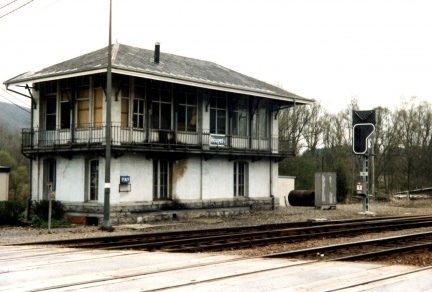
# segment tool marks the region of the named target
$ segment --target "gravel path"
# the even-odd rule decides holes
[[[96,226],[73,226],[65,228],[51,228],[52,233],[48,235],[48,230],[29,227],[0,227],[0,245],[40,241],[114,235],[133,234],[145,232],[158,232],[180,230],[228,227],[305,221],[309,219],[326,219],[330,220],[364,218],[368,216],[428,215],[432,214],[432,200],[421,200],[413,201],[402,200],[384,204],[371,202],[369,210],[370,214],[362,214],[362,204],[349,204],[337,205],[336,210],[317,210],[312,207],[282,207],[274,211],[257,211],[251,210],[249,214],[228,218],[203,218],[186,221],[173,220],[146,224],[141,224],[114,226],[115,231],[111,233],[100,231]],[[246,256],[254,256],[265,254],[333,244],[356,241],[364,239],[408,234],[416,232],[432,231],[432,228],[423,228],[364,235],[353,238],[336,238],[313,240],[299,244],[280,244],[263,247],[229,251],[224,253]],[[432,265],[432,252],[417,255],[403,256],[387,260],[386,263],[424,266]]]

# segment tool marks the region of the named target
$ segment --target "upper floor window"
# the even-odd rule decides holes
[[[45,109],[46,113],[45,117],[46,117],[45,121],[46,125],[46,130],[55,130],[56,128],[56,122],[57,114],[56,116],[57,108],[56,110],[57,104],[57,96],[55,95],[48,95],[50,96],[46,96],[46,105]]]
[[[169,84],[161,83],[156,83],[154,88],[152,88],[153,93],[151,109],[151,127],[154,129],[171,130],[171,106],[172,92]]]
[[[66,129],[70,128],[71,122],[71,104],[70,102],[72,94],[70,89],[66,88],[61,88],[60,93],[60,126],[62,129]]]
[[[44,110],[45,120],[44,118],[45,126],[46,130],[54,130],[56,129],[57,121],[57,81],[51,81],[45,83],[43,88],[44,102]]]
[[[267,101],[263,100],[260,100],[254,115],[253,117],[252,124],[252,137],[268,138],[268,124],[269,126],[268,118],[268,105]]]
[[[145,103],[146,92],[145,87],[145,83],[143,79],[137,79],[136,77],[135,82],[134,89],[133,110],[133,127],[136,128],[144,128],[145,126],[145,109],[144,111]]]
[[[210,132],[214,134],[226,134],[227,113],[227,104],[225,94],[219,92],[219,95],[210,97]]]
[[[99,87],[94,89],[93,92],[94,103],[93,104],[93,123],[95,127],[101,127],[103,124],[102,120],[103,114],[103,99],[104,93],[103,88]]]
[[[242,99],[237,100],[237,101],[234,106],[233,110],[232,127],[232,134],[235,135],[243,136],[247,136],[248,121],[247,116],[248,118],[248,105],[247,100],[242,98]]]
[[[78,90],[77,101],[77,127],[82,128],[89,127],[90,117],[90,94],[89,77],[86,76],[78,78],[77,82],[78,87],[77,92]]]
[[[178,115],[177,128],[179,131],[183,131],[196,132],[197,128],[197,98],[196,93],[184,92],[179,93]]]
[[[129,113],[130,93],[130,85],[127,83],[123,83],[121,86],[121,126],[124,127],[128,127],[129,125]]]

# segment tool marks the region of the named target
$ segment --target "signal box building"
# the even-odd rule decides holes
[[[277,203],[272,198],[277,188],[278,162],[294,154],[289,137],[278,137],[278,113],[285,108],[314,102],[211,62],[162,53],[157,42],[154,51],[119,44],[111,45],[112,61],[111,122],[109,128],[111,135],[110,192],[111,220],[114,224],[133,221],[150,211],[179,209],[202,209],[228,207],[271,208]],[[32,100],[31,127],[22,131],[22,153],[31,160],[31,200],[48,199],[51,193],[55,192],[55,198],[65,204],[69,216],[103,217],[106,139],[108,49],[104,48],[35,72],[28,72],[3,82],[9,90],[15,91],[14,86],[26,86]]]

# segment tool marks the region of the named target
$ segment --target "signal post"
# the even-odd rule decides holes
[[[363,211],[368,213],[369,209],[369,154],[368,143],[371,136],[375,131],[375,110],[371,110],[367,111],[353,111],[352,114],[353,136],[353,154],[362,156],[362,170],[359,175],[362,177],[362,183],[357,184],[357,194],[363,197]]]

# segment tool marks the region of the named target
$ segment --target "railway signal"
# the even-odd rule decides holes
[[[353,133],[353,151],[355,154],[362,155],[366,154],[368,147],[368,141],[370,137],[375,131],[375,110],[370,110],[368,111],[353,111],[352,115]]]
[[[353,152],[356,154],[364,154],[367,152],[368,148],[368,141],[370,137],[374,132],[375,131],[375,127],[374,125],[370,123],[364,123],[366,124],[361,123],[363,124],[357,124],[353,126]]]

